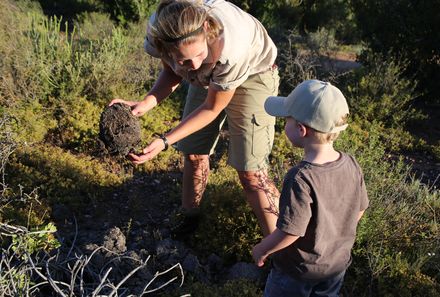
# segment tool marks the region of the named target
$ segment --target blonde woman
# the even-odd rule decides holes
[[[131,154],[132,163],[139,164],[148,161],[173,144],[185,155],[184,164],[182,206],[188,217],[197,212],[209,176],[209,156],[213,151],[223,122],[227,117],[229,132],[229,142],[228,163],[236,169],[247,198],[257,218],[262,231],[265,236],[274,230],[278,212],[278,199],[279,193],[267,173],[267,160],[273,144],[275,118],[267,114],[264,109],[264,102],[267,97],[277,94],[279,79],[277,70],[274,64],[277,53],[276,47],[259,21],[231,3],[223,0],[199,1],[177,0],[173,1],[161,1],[156,12],[150,19],[144,46],[147,53],[162,60],[163,68],[155,84],[142,101],[137,102],[114,99],[111,104],[119,102],[131,105],[133,115],[140,116],[149,111],[171,94],[184,79],[190,84],[182,121],[172,130],[154,141],[143,150],[142,155]]]

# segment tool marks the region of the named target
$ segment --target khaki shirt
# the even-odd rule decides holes
[[[277,51],[276,47],[263,26],[259,21],[233,4],[223,0],[212,0],[204,2],[204,7],[208,10],[209,14],[218,20],[224,29],[219,37],[220,51],[220,55],[217,61],[212,61],[211,50],[201,67],[197,70],[189,71],[176,63],[169,56],[165,55],[161,56],[155,48],[147,29],[147,36],[144,43],[145,50],[151,55],[161,59],[172,68],[174,72],[192,84],[205,87],[209,86],[215,89],[224,91],[234,89],[239,86],[251,75],[265,71],[270,69],[274,63],[277,55]],[[155,15],[151,16],[149,26],[154,22]]]

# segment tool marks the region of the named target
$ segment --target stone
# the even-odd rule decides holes
[[[263,271],[254,264],[242,262],[239,262],[235,264],[229,269],[228,276],[228,280],[245,279],[250,280],[255,282],[259,282],[262,280],[263,276]]]

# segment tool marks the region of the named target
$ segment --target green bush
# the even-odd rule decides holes
[[[387,149],[394,152],[407,151],[420,147],[421,143],[404,129],[408,123],[424,118],[424,115],[413,107],[414,101],[418,95],[416,89],[417,82],[415,80],[407,79],[403,74],[407,66],[407,61],[368,52],[370,53],[364,53],[362,67],[345,76],[338,84],[348,101],[350,108],[350,112],[353,116],[353,120],[363,127],[367,130],[370,125],[376,125],[376,128],[380,128],[380,134],[383,142],[387,144]]]
[[[80,23],[68,30],[68,24],[56,17],[46,18],[40,11],[7,1],[2,3],[6,18],[10,23],[2,22],[0,28],[0,52],[6,57],[0,65],[0,72],[5,73],[4,79],[0,80],[1,104],[17,119],[18,137],[29,142],[40,141],[46,137],[78,151],[85,151],[90,145],[91,140],[97,135],[97,125],[100,110],[113,98],[122,97],[130,100],[137,99],[146,93],[158,72],[158,62],[142,52],[143,25],[133,25],[130,29],[130,33],[125,29],[111,26],[107,17],[95,14],[84,16],[84,26]],[[93,25],[98,28],[97,21],[106,23],[104,27],[96,30],[98,35],[85,36],[81,28],[89,34]],[[12,18],[6,15],[8,11],[12,13]]]
[[[59,148],[51,146],[41,145],[34,145],[31,147],[26,147],[18,148],[11,160],[7,170],[8,183],[12,188],[16,188],[20,185],[23,189],[29,191],[37,187],[41,197],[44,197],[45,201],[52,203],[61,202],[74,206],[81,205],[91,199],[96,200],[102,197],[106,189],[110,189],[122,184],[125,177],[106,171],[106,164],[87,156],[81,155],[74,155]]]
[[[370,53],[365,55],[362,67],[355,71],[349,81],[345,94],[350,104],[351,112],[370,122],[375,121],[381,122],[387,127],[401,127],[411,120],[418,119],[422,115],[410,106],[418,95],[415,91],[417,81],[404,78],[403,74],[408,64],[405,60],[400,60],[392,58],[387,58],[381,55]]]
[[[54,234],[57,230],[55,225],[53,223],[49,223],[46,225],[42,226],[39,228],[34,228],[27,233],[23,234],[18,234],[12,235],[12,242],[11,247],[15,254],[22,258],[27,258],[27,255],[29,255],[40,252],[41,250],[48,251],[55,249],[61,246],[57,239],[55,239]]]

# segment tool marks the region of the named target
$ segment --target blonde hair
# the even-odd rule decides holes
[[[331,133],[326,133],[320,132],[312,128],[308,127],[311,136],[317,140],[317,142],[322,144],[329,143],[336,140],[341,132]],[[347,114],[340,118],[340,120],[335,123],[335,127],[343,126],[343,125],[347,124],[348,120],[349,114]]]
[[[210,15],[203,5],[203,1],[199,0],[195,1],[181,0],[162,0],[158,6],[155,19],[150,31],[155,45],[158,51],[162,54],[168,54],[172,51],[177,49],[182,44],[189,44],[195,41],[200,34],[205,34],[206,39],[211,40],[219,36],[222,29],[219,21]],[[205,32],[202,28],[207,21],[207,31]]]

